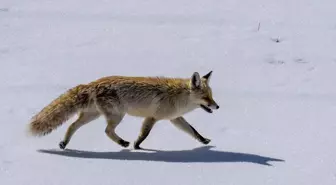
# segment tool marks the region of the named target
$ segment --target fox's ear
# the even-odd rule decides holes
[[[202,77],[202,78],[206,79],[207,82],[209,82],[213,71],[210,71],[210,72]]]
[[[200,76],[198,72],[194,72],[191,78],[191,82],[192,88],[199,88],[201,85],[201,80]]]

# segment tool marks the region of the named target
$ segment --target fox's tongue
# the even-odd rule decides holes
[[[209,113],[212,113],[212,110],[209,108],[203,105],[200,105],[200,107],[204,110]]]

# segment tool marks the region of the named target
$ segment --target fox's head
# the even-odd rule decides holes
[[[204,110],[209,113],[212,113],[212,110],[217,109],[219,109],[219,105],[215,102],[212,96],[212,90],[209,85],[210,79],[212,74],[212,70],[210,72],[202,77],[201,78],[198,72],[194,72],[191,78],[190,83],[191,92],[191,96],[190,96],[192,101],[197,104]]]

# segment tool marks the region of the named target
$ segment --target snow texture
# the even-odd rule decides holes
[[[336,0],[257,0],[253,1],[233,0],[171,0],[167,1],[109,0],[1,0],[0,5],[0,88],[1,92],[0,119],[0,185],[7,185],[108,185],[112,184],[125,185],[251,185],[336,185],[336,124],[335,120],[336,106],[336,46]],[[152,150],[135,152],[132,148],[124,149],[112,142],[104,133],[106,123],[102,117],[78,130],[64,152],[57,146],[73,118],[48,136],[40,138],[27,137],[25,130],[30,118],[52,100],[69,88],[80,83],[86,83],[101,77],[112,75],[190,77],[195,70],[203,74],[214,70],[211,83],[215,100],[222,107],[211,115],[199,109],[184,116],[201,134],[213,140],[209,145],[202,145],[166,121],[158,123],[142,146]],[[139,133],[142,119],[127,115],[116,131],[128,141],[134,141]]]

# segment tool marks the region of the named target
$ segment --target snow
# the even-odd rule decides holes
[[[167,185],[175,184],[192,185],[214,184],[239,185],[249,184],[268,185],[298,184],[313,185],[332,185],[336,183],[336,133],[335,113],[336,109],[336,91],[335,80],[336,60],[335,45],[336,41],[335,0],[329,0],[260,0],[250,1],[228,0],[196,0],[144,1],[126,0],[122,1],[92,0],[53,1],[47,0],[1,0],[0,5],[0,88],[1,92],[0,119],[0,184],[12,185],[105,184],[140,185],[156,184]],[[86,83],[106,75],[155,76],[190,77],[195,70],[205,75],[210,70],[214,70],[211,83],[215,100],[222,107],[211,115],[200,109],[184,116],[204,136],[213,140],[209,145],[202,145],[166,121],[160,121],[142,145],[150,151],[135,151],[131,148],[123,149],[109,140],[104,133],[105,125],[104,119],[100,118],[78,130],[65,151],[58,149],[58,142],[62,139],[69,124],[75,117],[45,138],[31,138],[26,135],[25,130],[30,118],[54,98],[76,84]],[[142,120],[127,115],[116,131],[125,139],[133,142],[137,137]]]

